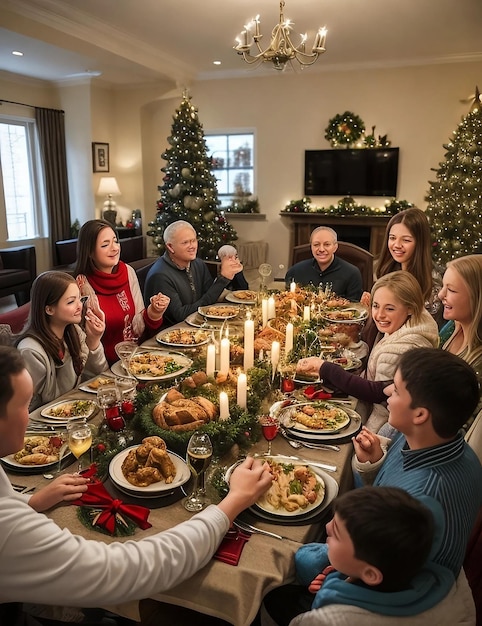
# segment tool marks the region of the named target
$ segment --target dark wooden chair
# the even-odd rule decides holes
[[[21,306],[30,300],[30,292],[32,283],[36,276],[36,250],[34,246],[26,246],[24,247],[15,247],[0,250],[0,297],[15,295],[17,305]]]
[[[362,283],[364,291],[370,291],[374,281],[373,276],[373,255],[368,251],[354,244],[348,242],[338,241],[338,247],[336,255],[348,262],[356,266],[360,270],[362,277]],[[292,249],[291,266],[301,261],[312,258],[311,247],[309,243],[296,246]]]

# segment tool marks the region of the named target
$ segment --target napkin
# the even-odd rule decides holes
[[[332,394],[322,389],[316,390],[315,385],[309,385],[304,389],[304,394],[307,398],[311,400],[320,399],[328,399],[332,398]]]
[[[126,517],[133,521],[139,527],[144,530],[153,526],[147,521],[150,511],[148,508],[137,505],[130,505],[124,504],[121,500],[112,498],[105,488],[103,484],[99,482],[95,482],[88,485],[87,491],[82,494],[81,498],[75,500],[72,504],[84,507],[99,509],[99,513],[94,519],[92,526],[99,526],[113,535],[116,529],[116,522],[127,525],[124,519]]]
[[[226,534],[213,557],[214,558],[230,565],[238,565],[241,554],[245,544],[249,539],[250,535],[233,528]]]

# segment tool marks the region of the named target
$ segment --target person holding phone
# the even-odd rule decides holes
[[[76,387],[82,378],[87,379],[106,370],[108,366],[101,339],[105,329],[104,313],[98,309],[91,308],[89,298],[81,299],[79,288],[75,279],[69,274],[58,271],[47,271],[37,277],[32,285],[30,316],[26,327],[17,342],[17,347],[24,357],[34,385],[34,392],[30,407],[30,411],[53,400]]]

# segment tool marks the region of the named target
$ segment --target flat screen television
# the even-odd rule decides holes
[[[305,167],[304,194],[308,196],[384,196],[397,197],[397,189],[399,148],[376,148],[374,149],[359,149],[309,150],[305,151]]]

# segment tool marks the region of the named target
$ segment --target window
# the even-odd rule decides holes
[[[254,195],[254,133],[230,133],[228,134],[207,134],[205,137],[208,155],[211,159],[213,172],[217,179],[218,195],[222,205],[227,206],[236,199]]]
[[[8,240],[20,240],[36,238],[39,234],[40,228],[40,219],[43,194],[43,187],[39,173],[39,157],[35,123],[34,119],[23,119],[11,117],[0,117],[0,167],[1,173],[0,184],[5,206],[7,236]]]

